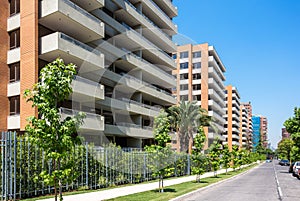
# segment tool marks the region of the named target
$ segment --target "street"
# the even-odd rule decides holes
[[[277,160],[273,160],[273,163],[265,163],[251,170],[245,174],[213,186],[198,191],[187,196],[181,198],[176,200],[182,200],[191,201],[195,200],[208,201],[275,201],[279,200],[286,201],[295,201],[300,200],[300,180],[292,176],[292,174],[288,173],[288,166],[279,166]]]

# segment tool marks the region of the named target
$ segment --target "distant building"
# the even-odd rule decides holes
[[[290,137],[290,133],[287,132],[286,128],[282,128],[282,140],[285,139],[291,138]]]
[[[254,150],[258,145],[259,143],[260,140],[261,142],[263,147],[267,148],[268,146],[267,136],[268,130],[268,125],[267,118],[259,115],[254,115],[256,116],[252,116],[253,128],[253,146]]]
[[[243,111],[243,115],[245,112],[247,116],[247,120],[245,120],[243,117],[243,121],[248,121],[247,122],[247,126],[246,131],[243,125],[243,132],[246,132],[246,137],[247,137],[246,141],[246,145],[243,144],[243,147],[247,148],[248,150],[252,150],[253,148],[253,131],[252,114],[252,107],[251,102],[246,102],[248,103],[242,103],[242,109],[246,108],[246,111]],[[245,136],[245,133],[243,133],[243,136]],[[244,143],[244,138],[243,141]]]

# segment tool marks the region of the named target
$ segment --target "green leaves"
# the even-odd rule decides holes
[[[40,73],[39,82],[32,87],[34,88],[25,90],[24,95],[28,102],[32,102],[32,107],[37,107],[40,118],[30,117],[27,119],[29,123],[26,127],[28,138],[37,145],[44,150],[46,159],[53,161],[54,169],[51,173],[41,172],[40,176],[44,179],[44,182],[54,184],[56,191],[56,186],[59,185],[68,178],[72,178],[71,164],[73,164],[73,160],[67,160],[75,145],[81,144],[81,138],[76,134],[77,130],[82,123],[85,116],[82,112],[73,117],[69,117],[62,119],[59,111],[58,104],[68,98],[72,91],[71,83],[76,72],[76,66],[72,64],[65,65],[62,59],[58,58],[41,69]],[[61,165],[61,161],[65,161],[65,166]]]

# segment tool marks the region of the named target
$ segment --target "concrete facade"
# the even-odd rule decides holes
[[[15,130],[23,133],[26,123],[26,117],[38,114],[36,110],[21,97],[25,89],[29,89],[38,79],[39,70],[46,64],[59,57],[67,63],[72,62],[78,66],[78,74],[72,84],[74,94],[61,106],[62,117],[65,117],[84,110],[88,117],[78,132],[85,137],[86,141],[101,145],[106,142],[111,141],[126,147],[141,147],[150,143],[153,138],[152,134],[153,118],[159,113],[159,109],[167,107],[176,103],[176,99],[172,97],[171,90],[177,84],[171,72],[177,68],[170,55],[177,50],[172,40],[172,36],[177,33],[177,26],[172,22],[172,18],[177,16],[177,8],[168,0],[159,1],[121,0],[110,1],[98,0],[79,1],[75,0],[57,0],[53,1],[45,0],[13,0],[0,3],[1,22],[0,27],[0,87],[0,99],[1,105],[0,130]]]

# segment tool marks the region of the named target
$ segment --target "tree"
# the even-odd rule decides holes
[[[300,108],[297,108],[297,106],[294,110],[294,116],[289,118],[289,119],[284,122],[284,126],[286,127],[287,132],[289,132],[294,143],[293,147],[292,148],[292,158],[295,160],[300,160]]]
[[[192,157],[192,174],[196,174],[196,182],[200,182],[200,177],[205,171],[208,164],[208,162],[207,158],[202,152],[202,151],[206,137],[204,131],[202,127],[199,127],[198,132],[195,137],[194,140],[194,147],[195,147],[192,152],[191,159]]]
[[[171,149],[170,145],[167,145],[168,142],[170,142],[171,138],[169,134],[170,130],[170,126],[168,116],[166,112],[162,110],[161,110],[159,115],[154,119],[154,138],[157,144],[145,147],[146,151],[149,153],[150,157],[152,160],[150,167],[152,170],[155,177],[156,175],[159,179],[159,190],[160,192],[164,192],[164,188],[163,181],[164,177],[169,176],[170,176],[172,172],[174,169],[172,162],[172,157],[173,152]]]
[[[231,151],[232,155],[232,166],[235,172],[235,170],[238,166],[239,168],[239,152],[238,154],[239,150],[239,147],[237,145],[233,145],[232,148],[232,153]]]
[[[44,150],[46,159],[52,161],[53,169],[50,173],[47,171],[42,171],[40,175],[45,183],[49,185],[54,185],[55,196],[55,200],[57,200],[57,188],[59,185],[59,197],[62,201],[62,185],[68,178],[71,179],[74,174],[72,170],[75,161],[69,160],[69,153],[73,151],[76,145],[81,144],[81,138],[78,136],[76,131],[83,122],[84,114],[80,113],[73,117],[69,117],[62,119],[59,111],[58,104],[68,98],[72,92],[71,83],[73,78],[76,73],[76,66],[72,64],[65,65],[62,59],[57,59],[40,70],[39,82],[34,85],[32,90],[25,90],[24,95],[28,102],[32,102],[32,107],[36,107],[40,118],[34,116],[28,118],[29,124],[25,127],[29,140]]]
[[[221,169],[220,168],[221,158],[220,160],[221,150],[221,144],[217,141],[219,140],[215,140],[213,144],[210,146],[208,155],[209,159],[209,160],[211,164],[212,169],[214,172],[215,177],[217,177],[217,170]]]
[[[192,151],[193,139],[193,134],[197,133],[197,129],[201,126],[209,126],[211,121],[211,117],[207,115],[207,111],[203,109],[196,105],[196,102],[183,101],[178,105],[176,105],[169,108],[168,113],[170,114],[169,117],[172,129],[176,130],[179,146],[179,151],[182,152],[186,152],[188,151],[191,155]]]
[[[222,166],[226,169],[226,173],[227,175],[227,171],[230,166],[231,161],[232,159],[232,155],[229,149],[228,145],[224,145],[223,150],[221,152],[222,157],[221,159],[221,163],[224,165]]]

